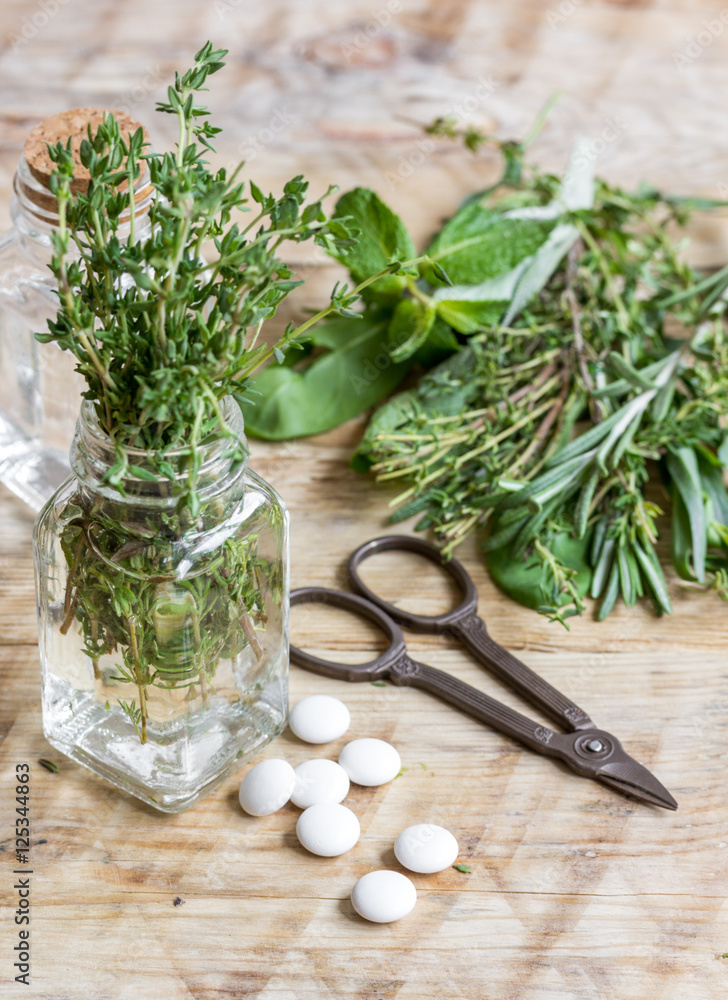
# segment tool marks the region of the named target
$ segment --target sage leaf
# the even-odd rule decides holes
[[[274,441],[321,433],[357,415],[379,401],[396,387],[411,366],[408,362],[396,363],[391,358],[385,321],[365,318],[353,319],[338,317],[313,329],[310,334],[314,345],[328,348],[327,352],[317,357],[302,371],[272,364],[261,371],[250,387],[261,395],[247,400],[243,407],[246,431],[252,436]]]
[[[543,289],[579,236],[578,230],[571,223],[561,223],[551,230],[546,240],[538,249],[523,271],[508,309],[502,321],[504,326],[508,326],[520,312],[532,297]],[[556,218],[568,211],[591,208],[594,197],[593,158],[582,140],[575,145],[568,168],[557,198],[540,212],[537,208],[523,208],[510,213],[510,217],[531,218]]]
[[[571,598],[566,594],[554,595],[551,579],[544,566],[534,554],[526,558],[515,559],[510,546],[503,546],[487,554],[487,565],[494,582],[509,596],[522,605],[535,609],[555,603],[559,606],[570,603]],[[587,594],[591,573],[587,559],[588,541],[573,538],[569,532],[557,533],[550,545],[551,550],[563,565],[575,571],[572,582],[581,596]]]
[[[725,486],[721,467],[710,464],[700,455],[698,459],[703,492],[711,504],[714,518],[718,523],[728,526],[728,493]]]
[[[542,290],[553,274],[561,261],[578,237],[578,231],[571,225],[561,224],[554,229],[524,269],[519,279],[515,293],[502,321],[504,326],[509,326],[531,298]]]
[[[361,440],[350,461],[351,466],[355,471],[366,472],[370,467],[373,461],[370,454],[378,436],[396,431],[400,427],[408,423],[419,415],[422,411],[416,390],[413,389],[398,393],[376,410],[371,419]]]
[[[680,578],[688,580],[694,579],[690,563],[691,537],[691,528],[687,509],[678,491],[674,487],[671,491],[673,504],[672,517],[671,546],[671,554],[673,563]]]

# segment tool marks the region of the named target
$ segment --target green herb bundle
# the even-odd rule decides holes
[[[280,525],[263,524],[243,536],[224,527],[226,512],[214,488],[222,458],[233,471],[246,457],[240,433],[230,426],[230,400],[243,398],[251,371],[271,357],[280,358],[300,334],[330,312],[348,312],[360,289],[335,288],[329,306],[297,328],[290,327],[273,347],[257,341],[261,326],[298,282],[277,255],[281,242],[312,239],[330,250],[354,244],[344,219],[328,220],[318,200],[305,205],[306,181],[296,176],[277,199],[249,183],[252,213],[237,173],[210,170],[204,155],[217,131],[195,96],[223,65],[224,52],[208,44],[196,54],[194,67],[176,80],[159,110],[179,119],[177,150],[157,154],[146,149],[142,130],[124,136],[112,115],[80,145],[80,160],[91,175],[87,192],[71,194],[73,160],[70,144],[50,149],[56,167],[50,183],[58,201],[59,227],[53,238],[52,269],[59,287],[59,314],[37,338],[72,352],[87,383],[86,393],[113,456],[97,488],[81,482],[66,503],[60,545],[66,565],[60,633],[79,630],[96,678],[146,741],[157,698],[159,721],[169,714],[169,691],[182,691],[183,703],[206,702],[220,659],[233,661],[246,647],[254,661],[262,656],[255,629],[265,627],[267,590],[282,600],[284,582],[258,550],[259,532],[280,530]],[[144,169],[156,196],[150,204],[150,233],[139,239],[133,185]],[[190,573],[188,551],[195,536],[202,553]],[[218,444],[218,463],[207,471],[202,461]],[[122,241],[120,227],[130,218],[131,236]],[[234,215],[240,208],[252,216],[245,226]]]
[[[80,145],[80,159],[91,175],[87,193],[70,194],[74,166],[70,143],[49,150],[56,166],[50,185],[58,200],[59,228],[53,235],[52,269],[60,288],[60,309],[48,332],[35,334],[41,342],[53,340],[76,357],[103,430],[115,441],[118,462],[106,481],[119,484],[128,470],[128,448],[148,450],[161,478],[169,473],[164,454],[182,447],[190,449],[189,488],[181,499],[194,516],[198,508],[195,487],[197,445],[211,433],[227,433],[218,403],[228,394],[242,400],[250,373],[272,356],[282,359],[284,351],[301,333],[328,313],[347,310],[357,293],[336,288],[329,306],[297,328],[290,327],[275,346],[257,343],[261,326],[293,288],[300,284],[277,255],[282,242],[313,240],[330,250],[354,243],[344,220],[327,220],[319,200],[304,205],[308,184],[299,176],[287,183],[281,198],[265,195],[252,181],[247,187],[255,209],[250,210],[244,183],[224,170],[211,171],[204,156],[219,129],[209,124],[208,111],[194,100],[209,76],[223,67],[224,50],[214,51],[209,42],[196,56],[193,68],[175,81],[159,111],[177,116],[180,134],[175,152],[155,153],[145,149],[143,130],[124,137],[112,115]],[[151,236],[135,239],[134,181],[146,166],[155,195],[149,210]],[[127,243],[118,238],[121,220],[131,217],[131,234]],[[232,216],[239,209],[253,216],[244,227]]]
[[[600,600],[599,618],[607,616],[620,595],[628,606],[647,594],[660,614],[671,610],[664,575],[655,551],[663,510],[644,493],[658,477],[672,499],[672,560],[678,575],[690,585],[713,589],[728,600],[728,498],[723,481],[728,458],[728,339],[726,335],[727,268],[707,276],[686,265],[671,232],[684,226],[690,208],[714,205],[671,198],[645,187],[632,194],[592,178],[590,151],[577,148],[564,178],[543,173],[525,163],[524,144],[501,143],[505,170],[496,185],[469,198],[431,242],[417,273],[368,289],[362,329],[378,328],[392,364],[369,388],[387,392],[418,362],[430,368],[439,351],[452,355],[374,413],[352,463],[360,472],[370,468],[381,481],[407,484],[394,501],[396,522],[419,513],[416,530],[431,529],[448,554],[473,530],[479,529],[494,579],[514,598],[559,620],[583,611],[586,592]],[[363,231],[357,247],[334,252],[359,281],[385,260],[392,244],[414,251],[400,219],[371,192],[358,189],[343,196],[336,210],[353,218]],[[267,378],[315,380],[317,365],[326,365],[334,396],[354,377],[334,348],[301,374],[270,374]],[[444,121],[430,131],[456,135]]]

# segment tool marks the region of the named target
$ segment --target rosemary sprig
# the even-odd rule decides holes
[[[659,614],[672,610],[666,582],[655,548],[663,509],[645,495],[659,472],[671,495],[673,564],[684,585],[712,589],[728,601],[728,501],[723,476],[728,463],[728,334],[726,324],[727,268],[706,276],[684,262],[671,232],[687,222],[689,204],[644,187],[631,194],[597,179],[592,206],[563,211],[560,224],[573,226],[576,236],[555,272],[545,272],[541,290],[504,325],[507,301],[489,321],[479,297],[508,281],[469,286],[465,278],[455,290],[434,293],[434,299],[460,298],[451,322],[480,312],[480,323],[454,329],[471,336],[466,346],[375,412],[354,459],[355,468],[370,468],[380,480],[408,484],[393,500],[395,522],[419,513],[416,530],[431,529],[448,554],[472,531],[480,528],[492,575],[513,597],[560,621],[583,611],[586,592],[600,600],[599,619],[610,613],[620,595],[627,605],[649,595]],[[545,218],[544,208],[558,198],[565,182],[526,163],[521,146],[487,140],[504,154],[504,172],[498,183],[471,198],[432,243],[437,248],[448,231],[465,230],[474,243],[478,237],[476,207],[482,211],[481,239],[508,214]],[[460,139],[472,150],[482,143],[446,122],[437,122],[427,130]],[[474,265],[458,250],[457,265],[466,275]]]

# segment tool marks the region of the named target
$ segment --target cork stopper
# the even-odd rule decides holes
[[[56,145],[60,140],[65,146],[70,136],[74,163],[74,173],[70,187],[73,192],[87,192],[90,179],[89,171],[79,161],[81,141],[88,137],[88,125],[94,133],[108,112],[113,114],[123,135],[135,132],[142,125],[125,112],[99,108],[74,108],[57,113],[45,119],[30,132],[25,143],[23,155],[29,171],[37,184],[20,183],[24,194],[33,204],[43,209],[52,211],[56,206],[56,200],[49,190],[50,176],[55,166],[49,155],[47,144]],[[134,202],[140,202],[149,196],[151,189],[147,176],[138,178]],[[119,191],[129,187],[125,180],[119,186]],[[148,132],[144,129],[145,142],[149,142]]]

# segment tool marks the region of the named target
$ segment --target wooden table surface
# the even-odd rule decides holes
[[[377,736],[397,745],[407,771],[381,789],[354,788],[347,801],[361,820],[361,841],[343,858],[317,859],[297,845],[293,806],[262,820],[243,816],[236,801],[242,770],[195,808],[177,817],[159,816],[51,750],[42,736],[31,556],[32,513],[0,487],[0,614],[3,898],[0,994],[55,1000],[199,1000],[249,996],[269,1000],[476,998],[480,1000],[715,1000],[728,984],[728,794],[728,613],[718,599],[671,585],[675,614],[660,622],[644,609],[620,607],[603,625],[586,615],[567,632],[502,597],[489,580],[472,540],[458,552],[476,580],[491,633],[584,707],[660,778],[681,803],[675,815],[643,806],[529,752],[418,691],[330,681],[291,668],[291,700],[316,691],[342,696],[353,713],[349,737]],[[424,121],[454,111],[505,136],[519,136],[552,91],[565,91],[534,151],[542,163],[559,168],[576,133],[599,146],[601,171],[627,185],[646,179],[677,192],[725,196],[728,188],[725,117],[727,29],[719,3],[554,1],[380,0],[344,3],[237,0],[3,0],[0,23],[0,221],[7,222],[12,176],[25,133],[42,117],[65,107],[97,104],[125,108],[149,123],[158,147],[173,140],[172,123],[152,113],[174,69],[184,69],[206,37],[231,48],[230,67],[213,79],[209,99],[226,131],[218,144],[221,163],[244,154],[258,183],[271,187],[302,170],[319,190],[329,183],[372,185],[398,209],[419,240],[494,168],[491,161],[440,145],[423,153],[407,117]],[[347,459],[364,423],[356,421],[326,436],[278,445],[252,444],[252,465],[282,493],[292,513],[292,585],[341,583],[345,557],[356,544],[386,530],[389,491],[348,470]],[[348,898],[356,878],[374,868],[397,867],[391,845],[402,827],[429,821],[452,829],[471,872],[416,876],[418,907],[394,925],[368,925],[353,912]],[[15,763],[32,766],[32,985],[13,983],[12,785]],[[362,655],[374,642],[364,626],[313,616],[293,619],[298,644]],[[460,650],[440,639],[411,636],[413,654],[516,704]],[[412,607],[435,609],[444,595],[404,559],[384,575]],[[726,221],[696,222],[694,258],[713,264],[728,260]],[[291,309],[324,301],[337,269],[304,255],[309,284]],[[263,752],[298,763],[317,752],[286,734]],[[43,755],[59,761],[56,776],[37,764]],[[321,750],[334,758],[344,739]]]

